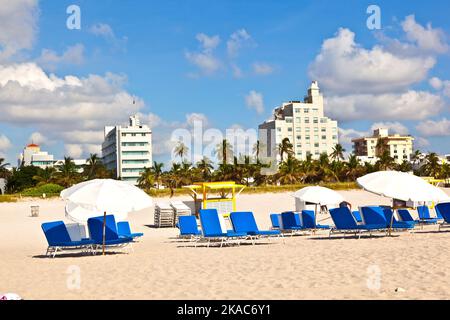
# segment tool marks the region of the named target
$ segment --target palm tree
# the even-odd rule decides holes
[[[276,174],[277,178],[276,180],[282,184],[294,184],[300,181],[302,174],[301,175],[301,170],[299,168],[299,161],[296,159],[292,157],[288,157],[287,159],[280,164],[278,173]]]
[[[4,163],[5,159],[4,158],[0,158],[0,178],[8,178],[6,177],[10,174],[9,173],[8,169],[5,168],[11,164],[8,163]]]
[[[53,167],[47,167],[44,169],[40,169],[37,174],[38,175],[33,176],[33,180],[37,181],[38,186],[51,183],[55,181],[56,175],[56,169]]]
[[[205,156],[199,161],[198,161],[196,165],[200,172],[202,176],[203,181],[209,181],[210,179],[213,167],[211,160]]]
[[[292,156],[294,152],[293,150],[293,146],[289,139],[290,138],[284,138],[280,144],[278,146],[279,153],[282,161],[284,160],[284,154],[288,154],[288,158]]]
[[[412,166],[410,162],[406,160],[405,160],[400,164],[398,164],[396,170],[399,171],[406,172],[410,172],[412,170]]]
[[[414,164],[418,164],[420,162],[420,158],[421,154],[422,154],[420,150],[415,150],[411,156],[411,160],[413,163]]]
[[[58,183],[59,184],[65,187],[69,187],[74,184],[79,180],[79,176],[77,168],[71,157],[64,157],[64,162],[60,165],[56,166],[56,167],[58,171],[56,174]]]
[[[344,152],[346,151],[341,144],[336,144],[333,149],[333,151],[330,155],[333,160],[337,161],[344,160]]]
[[[224,166],[228,163],[230,163],[233,158],[233,148],[231,144],[225,139],[223,139],[221,143],[219,143],[216,147],[215,154],[217,155],[219,162],[220,160]]]
[[[146,190],[148,190],[153,187],[155,182],[155,178],[153,168],[150,168],[146,167],[142,172],[139,177],[137,183],[138,181],[138,186]]]
[[[163,174],[162,168],[164,165],[164,163],[159,163],[155,161],[154,162],[152,169],[154,175],[155,181],[157,185],[157,186],[159,190],[159,185],[160,187],[162,172]]]
[[[439,158],[436,153],[433,152],[428,154],[425,158],[426,162],[422,168],[424,174],[428,176],[434,177],[438,177],[441,169],[439,161],[440,162]]]
[[[385,150],[381,155],[376,163],[378,170],[390,170],[394,168],[395,164],[395,162],[393,158],[389,155],[389,151],[387,150]]]
[[[180,157],[180,158],[182,161],[183,162],[185,156],[186,156],[189,151],[189,149],[182,141],[178,141],[178,142],[176,146],[173,151],[176,156]]]
[[[96,178],[101,170],[103,166],[101,159],[100,159],[96,153],[92,154],[92,152],[87,160],[87,164],[84,167],[84,174],[87,178],[87,180],[90,180]]]

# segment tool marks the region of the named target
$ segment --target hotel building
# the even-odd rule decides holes
[[[259,126],[259,138],[261,142],[266,148],[262,152],[263,156],[281,161],[278,149],[279,144],[287,137],[293,146],[294,156],[300,160],[305,160],[309,153],[313,159],[317,159],[323,153],[330,155],[333,151],[334,146],[338,143],[338,126],[337,121],[330,119],[324,115],[324,108],[323,97],[320,91],[317,81],[313,81],[304,100],[305,101],[291,101],[284,103],[279,107],[275,109],[273,119],[265,122]]]
[[[35,166],[44,169],[47,167],[51,167],[55,164],[54,156],[45,152],[41,151],[40,146],[36,144],[32,143],[25,147],[23,151],[20,155],[18,161],[19,168],[21,165],[26,166]]]
[[[388,151],[390,156],[394,159],[396,163],[400,164],[404,161],[411,161],[411,156],[413,152],[413,142],[414,138],[410,136],[402,136],[398,134],[389,135],[388,129],[381,128],[374,130],[372,137],[363,137],[352,140],[353,144],[354,153],[361,161],[375,163],[378,159],[378,158],[384,150]]]
[[[152,166],[152,131],[148,126],[140,124],[138,116],[131,116],[129,122],[129,126],[106,126],[104,129],[104,141],[102,145],[102,154],[103,162],[107,169],[114,171],[117,178],[131,183],[136,184],[138,179],[145,168]]]

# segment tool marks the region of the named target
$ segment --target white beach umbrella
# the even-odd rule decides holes
[[[341,203],[344,199],[339,193],[331,189],[319,186],[309,186],[299,190],[294,193],[294,197],[299,199],[302,201],[320,205],[333,205]]]
[[[99,213],[103,213],[105,218],[107,213],[117,215],[119,220],[123,220],[129,212],[137,211],[152,206],[153,202],[150,196],[137,187],[126,182],[109,179],[96,179],[77,184],[62,191],[60,195],[63,199],[71,202],[69,213],[65,212],[69,217],[76,221],[86,221],[91,217],[99,216]],[[105,231],[105,222],[104,224],[104,233]]]
[[[407,173],[395,171],[378,171],[356,179],[359,186],[368,191],[386,197],[405,201],[422,202],[427,202],[432,201],[436,202],[449,200],[449,196],[441,189],[430,184],[420,177]]]

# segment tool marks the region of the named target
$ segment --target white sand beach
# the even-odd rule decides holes
[[[328,240],[328,232],[321,232],[315,235],[289,237],[282,241],[260,241],[258,246],[246,245],[218,248],[197,247],[177,240],[178,229],[157,229],[153,227],[153,208],[130,214],[129,219],[133,231],[144,232],[144,237],[134,245],[134,252],[94,256],[88,255],[51,258],[44,257],[47,243],[41,228],[41,222],[64,220],[64,201],[57,199],[0,204],[0,293],[15,292],[25,299],[450,299],[450,270],[448,266],[450,259],[450,231],[437,233],[438,226],[428,226],[413,233],[396,233],[394,237],[350,238],[343,239],[339,234]],[[270,228],[269,213],[294,210],[294,200],[290,193],[242,195],[238,198],[238,210],[253,210],[260,228]],[[390,200],[358,190],[341,192],[347,200],[354,205],[390,204]],[[38,202],[41,216],[34,218],[30,217],[30,204]],[[80,286],[73,285],[79,271]],[[191,201],[190,196],[175,199]],[[405,289],[396,292],[396,288]],[[154,199],[160,201],[168,199]]]

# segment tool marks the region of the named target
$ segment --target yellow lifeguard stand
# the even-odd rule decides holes
[[[183,188],[189,189],[194,200],[196,214],[198,214],[199,209],[204,209],[215,208],[218,212],[226,217],[232,212],[236,210],[236,198],[246,186],[238,184],[232,181],[227,181],[225,182],[206,182],[194,183],[193,185],[183,186]]]

